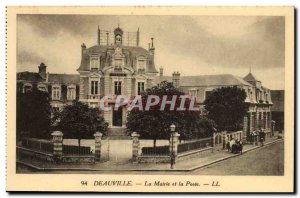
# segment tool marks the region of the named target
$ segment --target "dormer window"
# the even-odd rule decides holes
[[[38,90],[43,91],[48,91],[46,89],[46,85],[42,84],[39,84],[38,86]]]
[[[115,70],[122,70],[122,62],[123,62],[121,58],[118,58],[114,60],[115,66]]]
[[[99,58],[98,56],[91,56],[90,63],[91,70],[92,69],[99,69],[99,61],[100,63]]]
[[[143,56],[142,58],[139,58],[137,64],[138,73],[139,72],[145,72],[146,68],[146,60]]]
[[[23,89],[23,93],[26,93],[32,90],[32,84],[28,83],[26,83],[25,85],[24,83]]]

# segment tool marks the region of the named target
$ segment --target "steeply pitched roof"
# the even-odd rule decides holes
[[[113,50],[113,46],[106,46],[100,45],[96,45],[94,46],[93,46],[84,50],[83,55],[80,66],[78,69],[78,70],[83,71],[88,71],[89,69],[89,54],[95,53],[98,54],[102,53],[106,53],[107,50],[112,48]],[[122,46],[122,49],[125,51],[129,51],[133,57],[143,55],[147,57],[148,57],[149,53],[146,49],[143,48],[138,46]],[[153,61],[152,61],[150,62],[149,63],[148,72],[153,73],[158,73],[156,69]]]
[[[54,83],[58,82],[56,83],[71,84],[79,84],[80,80],[80,76],[77,74],[49,74],[48,80],[50,83]]]
[[[260,80],[257,80],[251,72],[250,73],[246,75],[243,79],[248,82],[251,81],[251,82],[258,81]]]
[[[218,86],[222,85],[226,86],[243,85],[253,86],[247,82],[240,77],[229,74],[224,74],[222,75],[209,75],[189,76],[181,76],[180,79],[180,86]],[[167,81],[171,82],[173,77],[169,76],[158,77],[160,76],[156,77],[156,84],[157,84],[161,81]]]
[[[26,72],[21,72],[17,73],[17,80],[22,80],[34,82],[39,82],[43,81],[42,77],[37,73],[36,72],[32,72],[24,71]]]

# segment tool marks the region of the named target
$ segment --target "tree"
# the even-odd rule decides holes
[[[174,123],[176,126],[176,130],[181,134],[180,139],[188,139],[201,136],[208,135],[212,131],[213,127],[213,122],[207,122],[207,125],[201,125],[202,121],[201,122],[202,118],[199,111],[192,111],[187,108],[190,106],[191,100],[187,98],[183,106],[187,109],[183,111],[177,111],[178,107],[180,106],[181,100],[178,96],[186,95],[182,92],[181,92],[174,87],[172,83],[166,82],[162,82],[159,86],[155,86],[150,89],[147,89],[142,95],[142,100],[143,110],[136,108],[132,109],[128,114],[127,121],[127,130],[130,132],[137,131],[141,136],[141,138],[148,139],[153,139],[154,148],[156,145],[156,140],[160,138],[161,139],[166,139],[170,137],[170,125]],[[170,102],[173,96],[177,96],[174,110],[170,110],[170,105],[166,105],[166,108],[162,111],[160,110],[161,104],[162,99],[165,94]],[[159,96],[160,102],[156,105],[152,107],[147,112],[145,109],[147,98],[151,95]]]
[[[67,106],[59,113],[58,118],[59,121],[57,125],[57,129],[61,130],[63,133],[65,138],[71,138],[78,139],[78,143],[80,147],[80,140],[83,139],[93,138],[94,132],[99,131],[105,135],[107,134],[107,130],[108,124],[100,114],[99,110],[96,108],[91,108],[86,104],[77,101],[73,101],[73,104]]]
[[[31,91],[24,93],[20,91],[17,92],[17,113],[16,117],[17,121],[16,123],[17,127],[17,138],[24,136],[36,138],[41,138],[48,139],[50,136],[51,115],[51,111],[50,98],[47,92],[41,91],[34,86]]]
[[[204,102],[206,114],[208,118],[214,120],[217,126],[218,130],[225,130],[229,131],[240,130],[242,127],[243,119],[246,114],[248,110],[248,106],[245,102],[246,96],[246,91],[235,86],[233,87],[224,87],[213,90],[211,94],[208,96]]]

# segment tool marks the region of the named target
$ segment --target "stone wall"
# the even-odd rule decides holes
[[[95,161],[95,156],[93,155],[72,155],[68,156],[62,156],[62,162],[67,163],[88,163],[86,164],[94,163]]]
[[[137,159],[138,163],[152,163],[150,164],[157,163],[170,163],[171,160],[170,156],[138,156]]]
[[[23,157],[26,158],[32,158],[39,159],[45,161],[53,162],[54,160],[54,159],[52,154],[49,154],[41,152],[26,148],[17,146],[17,156],[23,158]]]

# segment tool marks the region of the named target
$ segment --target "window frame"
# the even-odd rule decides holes
[[[146,57],[142,56],[140,56],[139,58],[138,56],[137,63],[137,71],[140,72],[146,72],[147,61]],[[141,60],[143,63],[142,68],[140,65]]]
[[[52,100],[60,100],[61,98],[61,85],[52,85],[52,90],[51,97],[52,95]],[[55,93],[56,90],[57,93]],[[55,96],[59,95],[58,96],[58,97]]]
[[[99,69],[100,65],[100,56],[98,55],[91,55],[90,58],[90,70],[95,69]]]
[[[76,100],[76,85],[68,85],[67,88],[67,100]],[[73,94],[70,93],[70,90],[73,90]],[[74,97],[71,97],[72,96]]]
[[[137,84],[137,95],[141,95],[141,93],[143,93],[145,90],[145,82],[143,81],[138,81]],[[140,85],[141,83],[143,86],[142,85],[143,89],[141,92],[140,88],[141,88]]]
[[[114,89],[114,95],[122,95],[122,81],[118,80],[112,82],[114,82],[113,87],[114,87],[113,91]],[[117,92],[119,90],[117,90],[119,86],[120,90],[121,91]]]
[[[28,91],[31,91],[33,86],[31,83],[26,83],[24,84],[23,85],[23,93],[27,93],[27,91],[26,87],[30,87]]]

